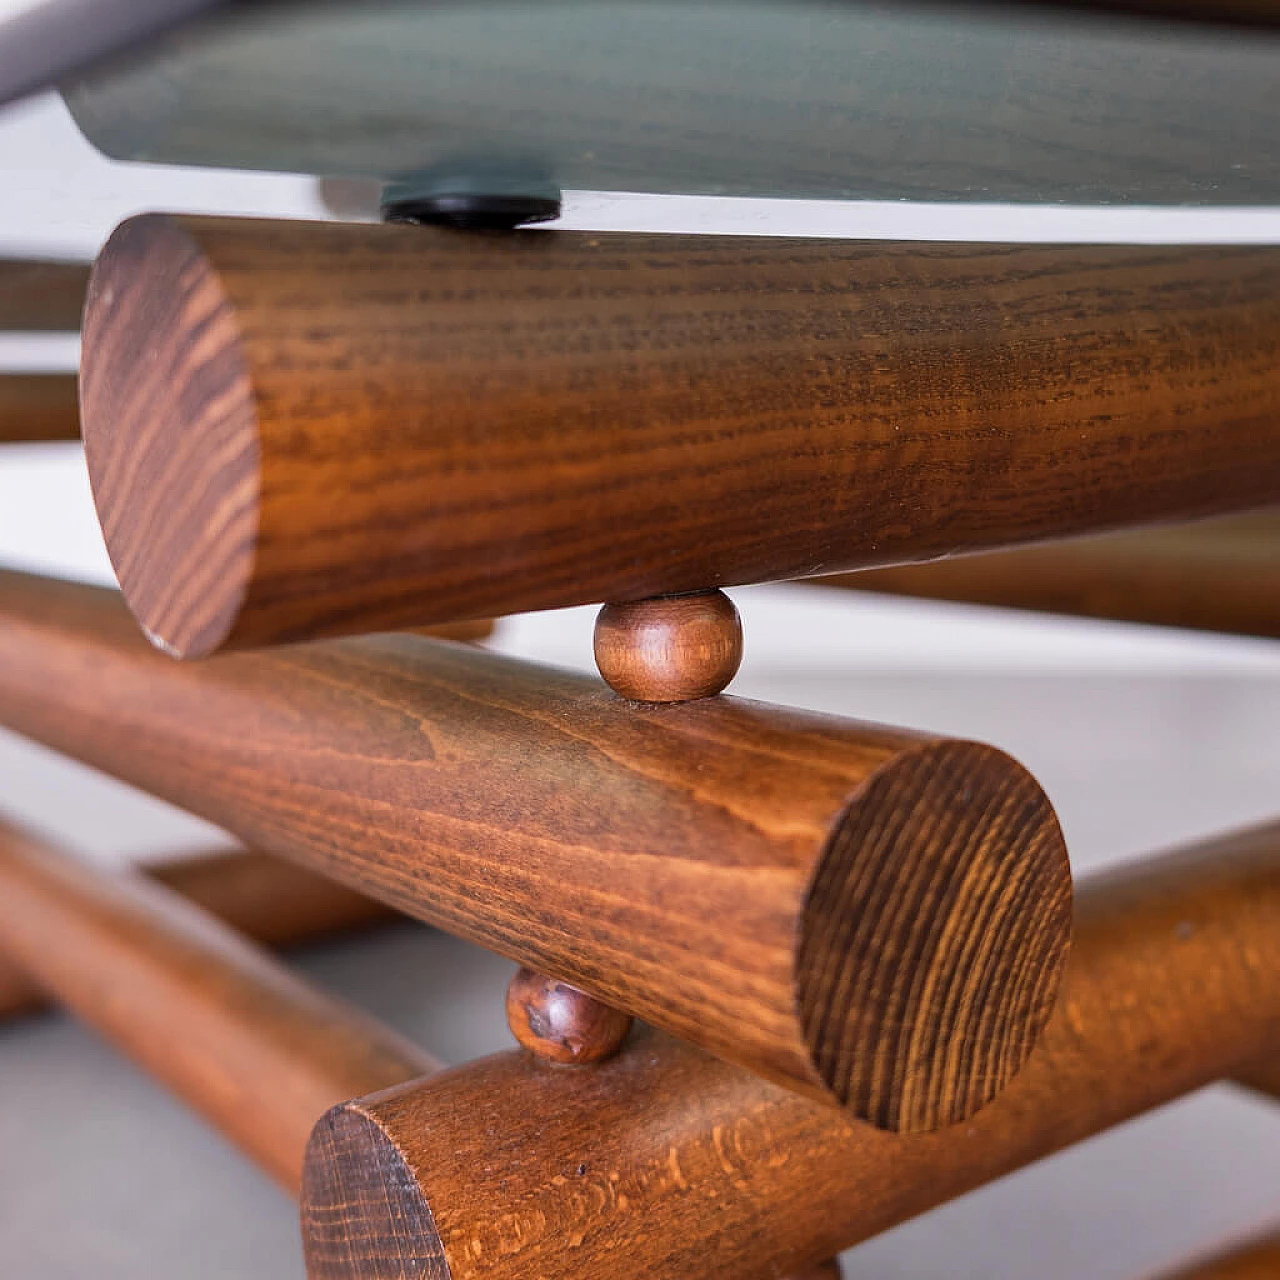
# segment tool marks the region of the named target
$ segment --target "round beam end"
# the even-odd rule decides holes
[[[999,750],[973,743],[946,741],[898,756],[867,779],[839,818],[809,884],[797,965],[797,1003],[815,1071],[834,1098],[853,1114],[885,1130],[923,1133],[964,1120],[996,1097],[1026,1062],[1054,1006],[1071,941],[1072,878],[1061,831],[1048,797],[1027,771]]]
[[[177,218],[151,213],[125,221],[112,235],[92,271],[84,313],[80,400],[81,423],[94,498],[110,557],[130,609],[155,646],[176,657],[202,657],[221,647],[234,627],[253,576],[261,479],[258,417],[248,364],[233,311],[216,269]]]
[[[721,590],[604,605],[597,618],[594,635],[594,652],[599,672],[616,694],[633,701],[663,703],[691,701],[719,694],[735,677],[743,656],[743,628],[735,605]]]
[[[305,1160],[301,1198],[302,1229],[307,1275],[310,1280],[389,1280],[410,1276],[425,1280],[450,1280],[450,1271],[432,1213],[418,1182],[389,1136],[357,1103],[346,1103],[332,1109],[318,1122],[309,1142]]]

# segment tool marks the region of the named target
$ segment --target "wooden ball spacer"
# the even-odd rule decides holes
[[[542,1060],[559,1065],[585,1065],[606,1059],[618,1051],[631,1031],[632,1018],[568,984],[522,967],[509,984],[506,1004],[509,1026],[520,1045]]]
[[[733,602],[720,590],[604,605],[596,621],[593,650],[601,676],[618,695],[634,701],[660,703],[693,701],[720,693],[736,675],[742,659],[743,637],[741,622]]]

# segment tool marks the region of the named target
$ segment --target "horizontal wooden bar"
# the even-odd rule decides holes
[[[82,418],[95,499],[113,562],[132,610],[156,642],[180,657],[244,646],[818,574],[1262,505],[1280,486],[1280,367],[1280,248],[969,245],[535,232],[467,237],[436,229],[146,215],[123,224],[94,267],[84,331]]]
[[[56,997],[179,1094],[285,1186],[297,1191],[307,1135],[318,1117],[344,1097],[414,1078],[438,1068],[431,1056],[353,1008],[317,991],[253,944],[173,890],[131,870],[102,870],[64,853],[10,822],[0,822],[0,948]]]
[[[289,862],[260,853],[233,849],[136,867],[256,942],[282,947],[333,936],[400,917],[383,904]],[[36,1011],[46,1005],[44,990],[19,967],[9,963],[0,947],[0,1020]]]
[[[924,1129],[968,1114],[1000,1091],[1030,1052],[1056,995],[1070,931],[1070,876],[1060,830],[1045,793],[1019,765],[995,749],[725,697],[669,707],[626,704],[593,679],[422,637],[384,635],[176,665],[145,645],[116,592],[6,572],[0,575],[0,722],[214,821],[256,848],[295,858],[414,915],[560,979],[789,1085],[892,1129]]]
[[[80,440],[77,380],[74,374],[23,374],[1,373],[0,378],[0,444]]]
[[[408,1274],[457,1280],[574,1280],[582,1276],[763,1280],[839,1251],[947,1200],[1229,1073],[1244,1062],[1280,1050],[1280,828],[1280,823],[1092,878],[1078,891],[1075,940],[1063,993],[1040,1045],[1016,1083],[970,1123],[930,1135],[893,1135],[860,1125],[654,1032],[595,1069],[549,1073],[524,1054],[507,1053],[337,1109],[318,1125],[309,1150],[302,1197],[309,1280],[368,1280]]]
[[[90,264],[32,259],[0,259],[0,331],[78,333],[89,278]]]
[[[1280,1231],[1271,1237],[1241,1247],[1227,1254],[1203,1261],[1166,1278],[1168,1280],[1276,1280],[1280,1275]]]
[[[813,584],[907,596],[1280,639],[1280,518],[1269,514],[1221,519],[1190,525],[1112,534],[943,560],[927,564],[892,567],[810,580]]]

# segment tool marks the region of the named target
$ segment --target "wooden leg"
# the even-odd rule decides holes
[[[281,947],[340,934],[401,918],[393,909],[315,873],[262,853],[231,849],[137,868],[235,929],[262,944]],[[0,1020],[39,1010],[47,1005],[47,993],[25,970],[8,959],[0,937]]]
[[[0,823],[0,948],[54,995],[193,1105],[287,1188],[297,1190],[308,1133],[318,1117],[343,1098],[417,1077],[438,1068],[431,1056],[359,1011],[318,991],[218,920],[163,885],[129,871],[101,871],[11,824]]]

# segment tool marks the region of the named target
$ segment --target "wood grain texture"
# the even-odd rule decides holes
[[[812,584],[916,597],[1280,639],[1280,518],[1271,513],[1214,520],[1189,525],[1104,535],[914,565],[885,568],[812,580]]]
[[[256,848],[287,856],[781,1081],[889,1128],[918,1129],[962,1118],[997,1094],[1026,1058],[1053,1004],[1070,935],[1070,876],[1060,830],[1045,793],[1019,765],[995,749],[726,697],[666,707],[622,703],[600,681],[418,636],[383,635],[177,665],[147,648],[116,592],[19,574],[0,573],[0,722],[214,821]]]
[[[138,871],[160,882],[254,941],[275,947],[284,947],[357,930],[398,918],[398,914],[383,904],[296,865],[267,855],[243,850],[227,850],[136,867]],[[20,967],[9,964],[0,946],[0,1020],[36,1011],[46,1005],[45,993]]]
[[[616,1053],[631,1031],[633,1020],[574,987],[522,967],[512,978],[506,997],[508,1024],[518,1043],[541,1060],[558,1065],[583,1066],[598,1062]]]
[[[89,264],[29,259],[0,259],[0,331],[39,332],[78,332],[90,273]]]
[[[0,948],[53,994],[191,1104],[284,1186],[297,1192],[308,1132],[321,1114],[344,1098],[422,1076],[438,1067],[432,1057],[355,1009],[319,992],[227,926],[159,882],[128,870],[101,870],[64,853],[13,824],[0,822]]]
[[[743,630],[736,607],[722,591],[605,605],[596,619],[593,641],[594,656],[602,678],[622,697],[643,702],[683,702],[716,695],[729,685],[740,667],[743,651]]]
[[[1075,941],[1062,996],[1040,1046],[1015,1084],[968,1124],[929,1135],[888,1135],[801,1099],[657,1033],[639,1037],[620,1055],[586,1072],[551,1072],[519,1053],[507,1053],[337,1109],[316,1127],[304,1174],[303,1223],[310,1280],[415,1276],[443,1280],[572,1280],[582,1277],[769,1280],[836,1252],[1004,1174],[1229,1073],[1243,1062],[1280,1051],[1280,823],[1093,878],[1078,891]]]
[[[80,440],[77,380],[74,374],[47,374],[3,373],[0,377],[0,444]]]
[[[1225,1255],[1206,1260],[1168,1276],[1165,1280],[1276,1280],[1280,1275],[1280,1231],[1271,1237],[1239,1248]]]
[[[123,224],[93,271],[85,327],[81,407],[94,495],[113,562],[131,608],[156,643],[181,656],[287,640],[819,574],[1261,505],[1275,499],[1280,476],[1280,249],[947,245],[537,232],[462,235],[422,228],[148,216]]]

